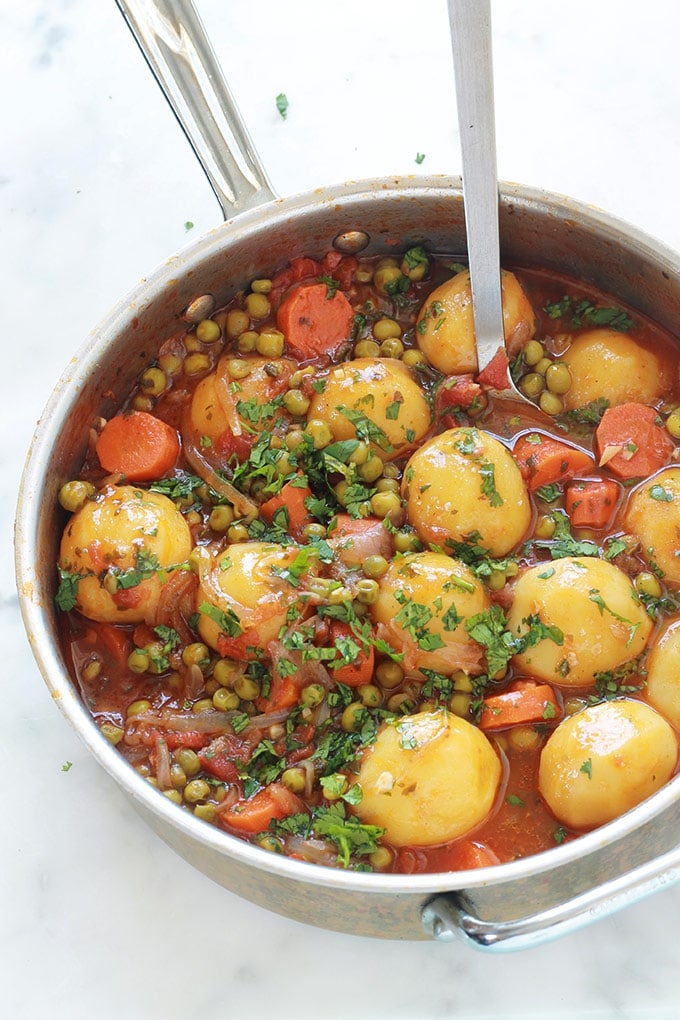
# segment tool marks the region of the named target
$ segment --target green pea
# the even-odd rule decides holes
[[[184,787],[184,799],[190,803],[197,803],[198,801],[205,800],[209,797],[210,791],[210,786],[205,780],[199,779],[193,779]]]
[[[227,504],[220,504],[211,511],[208,521],[209,525],[214,531],[221,532],[226,532],[233,523],[234,519],[234,512],[232,507]]]
[[[221,338],[221,329],[216,321],[209,319],[203,319],[196,327],[196,335],[202,343],[210,344],[215,342]]]
[[[366,605],[372,605],[378,600],[380,589],[378,582],[370,578],[365,578],[358,581],[356,588],[356,598],[362,603]]]
[[[69,512],[74,513],[78,510],[95,494],[95,486],[89,482],[78,480],[73,480],[64,484],[59,491],[59,501],[62,507]]]
[[[212,702],[215,708],[219,711],[232,711],[238,708],[240,701],[239,695],[235,692],[225,687],[218,687],[212,696]]]
[[[293,416],[302,417],[306,414],[309,409],[310,404],[310,400],[304,395],[300,389],[290,389],[283,395],[283,403],[287,411]]]
[[[382,555],[376,554],[372,554],[365,559],[362,564],[362,569],[366,577],[373,579],[380,578],[387,572],[389,565],[386,559]]]
[[[174,757],[177,763],[184,771],[186,776],[193,777],[201,770],[201,763],[199,758],[194,750],[187,748],[182,748],[177,750]]]
[[[549,366],[545,375],[546,385],[549,391],[554,394],[561,395],[567,393],[571,386],[572,381],[571,374],[567,365],[563,363],[555,362]]]
[[[212,823],[217,816],[217,809],[215,805],[209,802],[205,803],[196,803],[193,810],[193,814],[200,819],[207,822]]]

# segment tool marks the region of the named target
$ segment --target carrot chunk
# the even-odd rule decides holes
[[[175,429],[158,417],[143,411],[134,411],[130,413],[116,416],[107,421],[96,442],[96,450],[101,466],[108,472],[122,474],[129,481],[146,481],[164,476],[174,466],[180,451],[179,439]]]
[[[607,527],[615,512],[619,495],[619,485],[611,479],[594,477],[575,480],[568,484],[565,494],[565,508],[573,527],[600,529]]]
[[[306,508],[305,501],[313,496],[312,491],[300,476],[283,485],[280,491],[260,506],[260,515],[268,524],[272,524],[277,513],[285,508],[286,528],[295,539],[300,540],[303,536],[303,531],[306,525],[312,523],[314,519]]]
[[[497,695],[490,695],[483,700],[483,709],[479,724],[481,730],[490,731],[520,725],[528,725],[555,719],[560,711],[555,693],[549,684],[539,684],[532,681],[518,681],[507,690]]]
[[[513,456],[521,471],[530,489],[534,491],[542,486],[561,482],[579,473],[587,472],[593,468],[594,464],[593,458],[583,450],[556,439],[544,433],[535,431],[522,436],[516,442],[513,451]]]
[[[353,309],[344,294],[339,289],[333,292],[323,283],[304,283],[293,289],[285,296],[277,312],[277,326],[285,336],[288,350],[301,359],[309,359],[325,354],[333,354],[342,343],[350,339],[354,315]]]
[[[335,668],[330,669],[331,675],[337,682],[342,683],[350,687],[356,687],[366,683],[370,683],[374,671],[375,657],[373,645],[364,649],[353,634],[349,625],[341,621],[332,620],[331,625],[331,641],[338,650],[338,658],[343,657],[347,652],[347,659],[354,650],[348,642],[353,642],[360,648],[352,660]]]
[[[609,408],[605,411],[596,431],[596,443],[600,466],[605,466],[621,479],[648,476],[663,467],[668,461],[674,448],[674,444],[666,429],[658,421],[658,414],[653,408],[643,404],[632,402]]]
[[[304,803],[281,783],[276,782],[265,787],[248,800],[243,800],[220,814],[220,820],[228,826],[241,832],[253,834],[266,831],[272,819],[279,819],[305,810]]]

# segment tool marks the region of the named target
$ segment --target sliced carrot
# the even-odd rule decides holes
[[[348,341],[351,336],[354,313],[349,301],[340,290],[330,291],[326,283],[301,283],[285,296],[277,312],[277,326],[285,336],[288,350],[301,359],[309,359],[324,354],[333,354],[343,342]]]
[[[237,831],[253,834],[266,831],[272,819],[281,819],[291,814],[295,814],[305,810],[303,802],[282,784],[277,782],[265,787],[248,800],[244,800],[220,814],[220,821]]]
[[[119,627],[112,624],[105,623],[101,623],[98,628],[99,637],[102,642],[118,662],[126,662],[131,650],[130,634]]]
[[[530,489],[534,491],[542,486],[557,483],[592,469],[594,465],[594,459],[583,450],[541,432],[535,431],[519,437],[514,446],[513,455]]]
[[[625,479],[647,476],[658,470],[667,463],[674,448],[674,444],[666,429],[658,421],[658,415],[654,408],[638,403],[627,403],[606,409],[596,431],[596,444],[601,467],[605,466],[620,478]]]
[[[179,439],[176,430],[161,419],[144,411],[134,411],[128,414],[119,415],[108,420],[96,442],[96,450],[101,466],[108,472],[122,474],[128,481],[145,481],[162,477],[174,466],[180,451]]]
[[[269,499],[260,506],[260,515],[268,524],[272,525],[277,512],[285,508],[286,530],[296,539],[300,541],[303,537],[303,531],[306,526],[314,521],[305,504],[306,500],[314,495],[304,479],[301,475],[286,483],[277,494]]]
[[[608,478],[591,477],[586,479],[578,479],[568,483],[565,493],[565,508],[573,527],[600,529],[607,527],[615,512],[620,491],[618,483]]]
[[[482,372],[478,375],[477,380],[481,385],[489,387],[493,389],[504,390],[508,388],[508,377],[509,363],[507,354],[504,348],[499,348],[494,356]]]
[[[479,724],[481,730],[490,731],[520,725],[529,725],[556,719],[560,712],[558,702],[552,687],[548,684],[539,684],[532,681],[518,681],[507,690],[497,695],[491,695],[483,700],[483,708]]]
[[[258,697],[255,703],[260,713],[267,713],[294,706],[298,702],[300,694],[300,687],[291,676],[282,676],[274,670],[271,680],[268,697]]]
[[[496,853],[487,845],[473,840],[461,839],[450,844],[436,848],[428,854],[429,864],[432,870],[443,871],[455,871],[466,870],[498,864],[500,860]]]
[[[365,683],[370,683],[374,672],[375,656],[374,649],[372,645],[365,649],[353,634],[349,625],[341,621],[332,620],[331,625],[331,643],[338,647],[338,643],[348,639],[354,642],[360,647],[355,659],[336,668],[332,668],[332,662],[330,666],[331,676],[338,682],[351,687],[356,687]],[[342,651],[338,648],[338,657],[342,657]]]

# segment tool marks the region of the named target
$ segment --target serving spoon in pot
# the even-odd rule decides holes
[[[448,0],[461,148],[463,193],[477,358],[478,377],[505,347],[500,257],[499,222],[499,194],[497,174],[490,0]],[[503,401],[520,402],[535,420],[554,425],[554,421],[515,386],[510,374],[508,359],[499,357],[498,371],[493,372],[493,383],[485,388],[493,390]]]

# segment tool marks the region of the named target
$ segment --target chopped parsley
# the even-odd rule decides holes
[[[282,119],[286,120],[289,106],[289,102],[285,93],[279,93],[276,97],[275,104],[276,102],[276,108]]]
[[[198,607],[198,611],[216,623],[220,630],[230,637],[239,637],[242,631],[239,619],[233,610],[229,609],[225,611],[207,602],[201,602]]]

